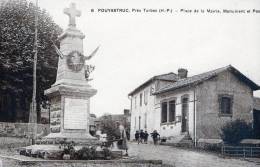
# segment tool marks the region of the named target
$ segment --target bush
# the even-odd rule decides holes
[[[118,134],[118,129],[116,125],[114,120],[113,120],[111,115],[105,115],[100,119],[101,125],[100,123],[102,133],[108,134],[107,135],[107,141],[111,141],[115,139],[116,138],[120,138],[120,134]]]
[[[72,141],[67,141],[66,139],[62,139],[64,140],[59,141],[60,146],[59,146],[62,150],[63,148],[63,151],[61,155],[62,156],[61,159],[63,156],[64,155],[70,155],[70,159],[74,159],[75,157],[75,152],[76,152],[74,147],[75,145],[76,144]]]
[[[78,152],[77,150],[77,157],[78,155],[77,159],[82,160],[95,160],[97,156],[96,149],[97,148],[93,146],[91,147],[85,147],[81,148]]]
[[[111,159],[112,155],[111,149],[110,151],[107,147],[105,147],[103,148],[104,158],[107,159]]]
[[[253,137],[253,130],[251,124],[249,124],[243,120],[238,119],[238,120],[233,121],[226,124],[221,128],[221,137],[223,141],[229,144],[235,145],[239,143],[242,139],[251,138]]]
[[[81,160],[88,160],[105,159],[111,159],[112,157],[112,153],[110,149],[106,147],[101,147],[101,149],[97,149],[97,146],[85,146],[78,150],[75,149],[75,142],[71,141],[67,141],[66,139],[63,139],[59,141],[60,147],[62,150],[61,156],[58,158],[63,159],[64,159],[64,155],[69,156],[69,159],[67,156],[66,159]]]

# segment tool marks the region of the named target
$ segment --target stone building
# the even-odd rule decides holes
[[[143,84],[128,95],[131,96],[131,137],[133,138],[135,131],[141,129],[149,131],[158,130],[162,137],[171,138],[169,137],[175,138],[179,136],[188,135],[193,141],[197,141],[200,139],[220,139],[220,129],[226,122],[238,119],[243,119],[249,122],[253,122],[253,103],[254,99],[253,95],[253,91],[258,90],[259,86],[244,75],[232,66],[231,65],[190,77],[187,77],[188,71],[185,69],[178,69],[178,75],[171,73],[171,75],[175,76],[171,82],[160,84],[155,84],[161,80],[155,80],[145,85]],[[142,97],[148,89],[152,90],[148,96],[149,97]],[[137,100],[140,105],[135,105]]]
[[[156,120],[158,120],[158,115],[155,111],[155,96],[152,94],[161,87],[165,86],[178,80],[178,76],[174,73],[168,73],[166,74],[159,75],[151,78],[141,85],[139,86],[131,92],[130,91],[129,95],[131,98],[131,127],[130,138],[133,139],[135,131],[141,129],[149,131],[147,132],[151,132],[155,129],[159,129],[157,125]]]

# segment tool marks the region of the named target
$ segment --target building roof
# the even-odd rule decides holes
[[[96,118],[96,115],[92,113],[90,113],[90,117]]]
[[[258,97],[254,97],[254,104],[253,108],[256,110],[259,110],[260,112],[260,98]]]
[[[172,72],[171,72],[169,73],[168,73],[160,75],[154,76],[139,86],[129,93],[128,96],[132,96],[132,95],[148,85],[152,82],[156,80],[167,81],[174,82],[178,80],[178,75]]]
[[[245,83],[249,86],[254,90],[258,90],[260,89],[259,85],[258,85],[252,81],[247,77],[237,70],[237,69],[230,65],[220,68],[207,72],[189,77],[181,79],[178,80],[178,81],[165,86],[156,91],[154,94],[158,94],[163,93],[181,88],[188,86],[192,86],[200,83],[211,78],[216,76],[220,73],[225,71],[229,71],[231,72],[238,77],[241,81]]]

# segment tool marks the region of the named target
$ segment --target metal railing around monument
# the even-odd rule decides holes
[[[241,157],[260,157],[260,147],[252,146],[229,146],[223,145],[221,151],[223,156]]]

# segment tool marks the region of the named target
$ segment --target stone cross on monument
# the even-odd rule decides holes
[[[66,8],[64,9],[64,13],[68,15],[69,17],[69,26],[76,27],[76,19],[75,21],[76,16],[79,17],[81,16],[81,11],[77,10],[76,7],[75,3],[71,3],[70,8]]]

